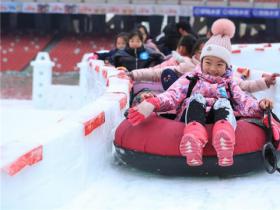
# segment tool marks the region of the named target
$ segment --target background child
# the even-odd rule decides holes
[[[159,40],[156,41],[156,43],[159,49],[164,55],[168,55],[171,54],[172,51],[176,50],[178,42],[181,36],[178,32],[177,29],[176,24],[174,23],[169,23],[164,27],[163,32],[164,36],[160,37]]]
[[[186,36],[182,36],[179,41],[177,47],[176,52],[173,52],[171,56],[166,60],[160,64],[157,65],[153,67],[135,70],[132,71],[128,73],[128,77],[129,76],[135,81],[152,81],[156,82],[160,81],[161,75],[163,71],[167,68],[171,68],[175,70],[173,71],[179,72],[181,72],[177,74],[181,75],[188,71],[192,71],[195,67],[191,59],[191,55],[192,49],[196,41],[196,40],[192,35],[188,35]]]
[[[118,34],[115,39],[114,46],[115,44],[115,48],[111,50],[108,52],[95,52],[96,56],[97,54],[97,59],[102,60],[104,60],[105,64],[110,64],[114,65],[113,61],[113,57],[118,50],[122,50],[125,49],[126,46],[128,41],[128,34],[123,32],[119,34]]]
[[[198,38],[196,42],[193,47],[192,51],[191,55],[192,53],[192,60],[195,65],[200,65],[200,56],[203,48],[205,44],[208,40],[208,38],[206,37],[201,37],[203,38]]]
[[[188,62],[180,64],[179,66],[174,68],[174,70],[170,68],[164,70],[161,75],[161,82],[164,90],[166,90],[183,74],[187,72],[190,72],[194,70],[196,65],[200,65],[200,57],[201,51],[208,38],[200,38],[196,40],[195,45],[194,43],[190,56],[191,54],[191,64],[193,65],[188,65]]]
[[[126,70],[131,71],[135,69],[144,68],[150,67],[158,64],[162,62],[163,58],[162,55],[154,51],[149,48],[145,48],[143,44],[143,38],[141,33],[137,31],[130,33],[128,37],[128,44],[124,50],[120,50],[114,55],[113,59],[115,67],[117,67],[121,70]]]
[[[235,140],[235,134],[236,122],[235,115],[247,117],[262,117],[264,109],[272,107],[272,101],[265,99],[259,101],[242,91],[236,82],[232,79],[232,72],[230,68],[231,47],[230,38],[234,36],[235,26],[231,21],[226,19],[220,19],[215,21],[212,27],[213,36],[207,42],[203,48],[201,56],[201,60],[202,64],[193,72],[187,73],[178,79],[167,91],[152,98],[147,99],[135,107],[129,109],[128,115],[128,119],[133,125],[137,125],[150,115],[154,111],[167,111],[177,109],[177,119],[186,123],[183,136],[179,148],[182,155],[186,157],[187,164],[191,166],[198,166],[202,164],[202,155],[203,149],[208,141],[207,132],[205,126],[206,122],[214,122],[212,133],[212,142],[218,157],[218,164],[221,166],[229,166],[233,164],[233,155]],[[187,99],[191,79],[197,78],[197,81]]]
[[[150,37],[150,36],[146,27],[145,26],[140,24],[141,25],[137,25],[137,27],[136,27],[138,31],[142,34],[144,47],[146,48],[150,48],[155,51],[163,55],[164,56],[160,51],[156,45],[152,40]]]

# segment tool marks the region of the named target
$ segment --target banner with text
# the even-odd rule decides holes
[[[254,18],[280,18],[280,9],[276,8],[246,8],[226,7],[193,7],[193,16],[214,17],[233,17]]]

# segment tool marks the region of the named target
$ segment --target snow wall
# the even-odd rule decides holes
[[[128,106],[129,94],[131,85],[127,77],[120,75],[118,71],[113,68],[105,67],[103,61],[90,60],[90,54],[84,56],[82,62],[78,64],[80,68],[80,84],[75,86],[51,85],[51,68],[53,64],[46,53],[40,53],[32,64],[34,66],[33,99],[34,106],[48,109],[61,108],[66,105],[73,107],[80,108],[73,112],[71,116],[66,116],[53,125],[45,128],[44,132],[39,135],[31,135],[33,139],[25,139],[25,137],[1,146],[1,209],[14,210],[32,210],[53,209],[62,206],[90,186],[91,181],[101,174],[102,170],[112,158],[112,141],[115,129],[123,119],[124,112]]]
[[[94,179],[98,176],[103,176],[102,172],[112,160],[112,142],[115,129],[123,119],[124,110],[128,107],[130,83],[127,77],[120,75],[118,71],[111,67],[106,67],[102,61],[91,60],[91,54],[86,54],[78,65],[80,69],[80,84],[76,86],[51,85],[51,71],[53,64],[46,53],[40,53],[32,64],[34,68],[33,93],[33,102],[35,107],[50,109],[62,108],[66,106],[77,108],[77,111],[73,112],[71,116],[66,116],[50,127],[46,127],[44,132],[39,135],[34,135],[32,141],[25,141],[24,137],[17,141],[1,146],[1,209],[9,210],[54,209],[63,206],[80,193],[88,188]],[[262,71],[250,70],[250,79],[260,78],[263,72],[280,72],[280,44],[259,44],[257,45],[233,45],[233,56],[234,70],[238,67],[246,67]],[[278,77],[276,85],[268,90],[255,94],[259,98],[264,96],[274,98],[275,104],[274,111],[280,116],[280,81]]]

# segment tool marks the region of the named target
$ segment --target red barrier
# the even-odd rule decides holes
[[[241,53],[241,50],[239,49],[235,50],[232,50],[232,54],[236,54]]]
[[[41,145],[37,147],[26,153],[21,156],[16,160],[3,168],[3,170],[9,174],[11,176],[15,175],[17,173],[23,169],[24,167],[32,165],[42,160],[43,147]]]
[[[84,123],[84,135],[86,136],[90,134],[95,129],[100,126],[104,123],[105,123],[105,115],[104,111],[102,112],[97,116],[90,120]]]

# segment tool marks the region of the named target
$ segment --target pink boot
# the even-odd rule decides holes
[[[186,161],[188,165],[193,166],[199,166],[203,164],[202,160],[202,156],[203,148],[207,142],[208,141],[208,137],[206,129],[204,126],[197,122],[191,122],[186,125],[184,130],[184,134],[181,140],[179,150],[180,148],[180,153],[184,156],[186,156]]]
[[[214,125],[212,134],[213,134],[212,138],[212,142],[215,149],[217,153],[218,159],[218,164],[221,166],[231,166],[233,163],[233,154],[235,142],[235,132],[232,126],[228,121],[224,120],[218,120]]]

